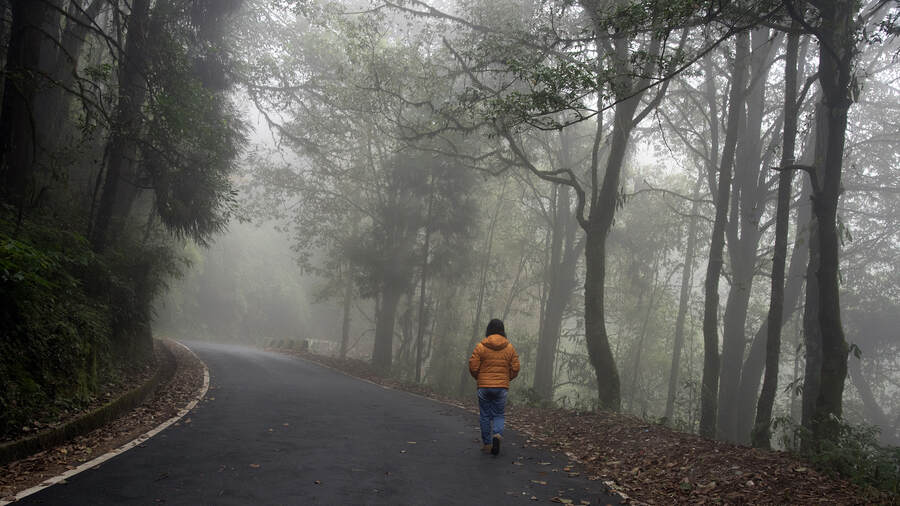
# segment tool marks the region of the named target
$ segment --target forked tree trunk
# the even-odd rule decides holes
[[[729,98],[728,115],[724,145],[715,202],[716,210],[705,283],[705,299],[703,324],[704,344],[704,364],[701,388],[700,436],[714,438],[716,431],[717,406],[719,375],[718,329],[719,281],[724,261],[725,230],[739,124],[741,120],[743,96],[746,80],[746,59],[749,52],[749,36],[745,31],[736,36],[736,51]]]
[[[734,170],[731,203],[731,215],[725,232],[732,276],[725,309],[718,397],[717,434],[718,439],[736,442],[738,438],[738,392],[747,339],[747,317],[756,270],[760,235],[759,221],[766,204],[768,189],[765,183],[766,177],[761,175],[764,150],[762,146],[763,120],[766,113],[766,83],[780,39],[771,39],[769,28],[756,28],[750,33],[751,49],[747,65],[749,72],[747,77],[748,87],[744,103],[746,108],[745,119],[740,123]],[[776,124],[782,121],[778,117]]]
[[[765,320],[756,333],[742,368],[741,381],[739,388],[739,398],[737,427],[739,444],[749,444],[754,423],[759,391],[765,366],[766,354],[765,350],[768,333],[768,324]],[[809,185],[804,182],[800,195],[800,200],[795,221],[797,232],[786,277],[786,284],[784,292],[784,310],[781,323],[782,327],[788,322],[800,305],[799,302],[802,295],[809,255],[809,224],[810,220]]]
[[[52,62],[48,69],[48,77],[54,81],[42,100],[37,104],[38,110],[36,117],[41,145],[47,155],[53,155],[68,142],[63,129],[68,123],[60,119],[67,117],[76,91],[74,87],[79,60],[90,28],[103,7],[109,4],[104,0],[92,0],[85,6],[81,6],[82,0],[69,2],[64,28],[59,41],[46,41],[45,54],[53,55]]]
[[[841,179],[848,111],[852,103],[853,67],[857,52],[856,14],[860,4],[847,0],[832,1],[818,5],[821,21],[818,33],[821,48],[819,54],[819,81],[823,94],[822,110],[828,123],[823,163],[815,168],[822,172],[821,185],[814,188],[813,210],[818,220],[820,254],[818,270],[816,274],[818,284],[818,317],[822,346],[822,359],[819,389],[812,421],[813,437],[817,440],[833,439],[838,433],[837,421],[842,417],[842,398],[847,369],[848,346],[845,340],[840,315],[839,284],[839,254],[840,242],[837,225],[837,208],[841,190]]]
[[[612,85],[619,100],[614,109],[612,130],[604,174],[598,192],[592,192],[592,200],[588,217],[582,225],[585,232],[585,252],[586,268],[584,297],[585,311],[585,337],[589,358],[597,379],[598,395],[598,407],[602,410],[618,411],[621,407],[620,379],[611,348],[605,322],[604,286],[606,271],[606,242],[619,202],[619,184],[632,131],[636,126],[636,113],[648,81],[644,78],[636,81],[628,76],[633,72],[628,61],[630,52],[629,42],[623,34],[617,34],[613,40],[616,66],[620,76]],[[649,44],[647,54],[656,57],[660,47],[660,41],[654,38]],[[592,10],[591,15],[599,15],[598,11]],[[596,159],[591,162],[596,170]],[[642,114],[650,110],[650,105]],[[598,121],[598,129],[602,126]]]
[[[641,96],[634,96],[617,104],[615,108],[612,138],[604,176],[598,200],[592,204],[586,231],[585,254],[586,266],[585,289],[585,334],[589,357],[597,378],[599,407],[603,410],[619,411],[621,404],[620,381],[610,344],[605,322],[605,309],[606,241],[612,224],[618,197],[619,182],[633,125],[633,118]]]
[[[150,0],[134,0],[129,17],[125,53],[119,64],[119,96],[115,120],[107,147],[108,155],[102,191],[94,223],[90,233],[93,249],[100,253],[108,246],[111,221],[124,219],[126,210],[130,207],[130,202],[124,202],[123,195],[130,192],[122,192],[123,179],[135,162],[137,152],[136,138],[139,134],[142,121],[141,110],[146,98],[147,90],[143,82],[146,77],[146,46],[149,27]]]
[[[555,188],[556,194],[553,205],[553,220],[551,234],[551,252],[547,268],[548,272],[546,304],[542,315],[533,386],[537,398],[544,402],[552,402],[556,353],[562,327],[563,316],[571,298],[572,291],[575,286],[575,270],[581,246],[575,244],[575,231],[577,224],[571,209],[570,188],[559,185]],[[569,168],[568,152],[569,148],[564,131],[561,135],[561,166]]]
[[[771,435],[770,426],[778,379],[778,369],[780,357],[782,318],[784,301],[784,279],[790,206],[792,170],[786,168],[793,163],[797,128],[797,66],[799,43],[799,36],[792,32],[788,37],[788,41],[785,64],[785,115],[783,147],[781,165],[782,169],[779,175],[778,194],[776,209],[776,225],[772,272],[770,306],[767,320],[768,328],[765,375],[757,408],[755,426],[751,437],[753,446],[759,448],[769,448]],[[795,21],[792,26],[795,30],[800,27]]]
[[[619,184],[631,133],[643,117],[656,107],[665,92],[668,80],[659,89],[655,98],[636,116],[637,108],[644,94],[651,86],[649,73],[635,68],[633,41],[624,33],[615,33],[610,36],[606,26],[605,4],[595,0],[581,0],[581,5],[594,22],[599,45],[613,43],[615,54],[611,56],[616,71],[615,76],[609,85],[617,100],[614,108],[612,132],[608,141],[609,150],[601,184],[599,170],[599,147],[601,136],[602,114],[597,115],[598,126],[592,153],[590,199],[571,173],[569,178],[561,178],[536,168],[516,143],[505,126],[501,126],[500,133],[506,137],[517,158],[545,179],[574,186],[579,196],[578,222],[585,232],[585,338],[589,359],[597,380],[598,409],[619,411],[621,404],[620,381],[612,353],[605,323],[604,290],[606,255],[606,239],[612,225],[616,209],[620,203]],[[643,52],[649,61],[656,62],[662,46],[660,39],[652,37]],[[582,210],[589,208],[588,216],[584,217]],[[597,89],[598,97],[606,90]]]

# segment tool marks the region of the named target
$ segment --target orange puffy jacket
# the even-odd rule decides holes
[[[493,334],[483,339],[475,348],[469,360],[469,370],[471,375],[477,379],[478,388],[509,388],[510,380],[516,377],[520,369],[520,365],[517,353],[507,338],[499,334]]]

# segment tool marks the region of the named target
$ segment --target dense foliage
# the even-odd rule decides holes
[[[0,113],[0,171],[4,184],[0,199],[0,260],[2,267],[0,365],[0,434],[4,439],[83,407],[151,360],[153,301],[185,264],[179,257],[184,239],[204,243],[227,226],[236,203],[230,175],[243,148],[245,128],[229,94],[229,43],[223,31],[237,2],[169,1],[57,0],[44,2],[14,1],[2,3],[3,104]]]

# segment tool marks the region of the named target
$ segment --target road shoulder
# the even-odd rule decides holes
[[[156,392],[140,405],[99,428],[27,457],[0,466],[0,506],[19,499],[57,483],[64,483],[66,479],[86,469],[90,469],[109,459],[142,443],[168,426],[181,423],[180,419],[202,399],[208,387],[209,376],[205,366],[194,353],[185,346],[167,339],[163,344],[174,357],[175,369],[170,379],[157,387]]]

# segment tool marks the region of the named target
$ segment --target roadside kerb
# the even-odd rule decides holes
[[[192,350],[180,342],[172,341],[177,345],[181,346],[197,358],[203,366],[204,372],[204,379],[200,393],[174,416],[153,429],[139,436],[133,440],[119,447],[52,478],[45,480],[40,484],[17,493],[12,501],[0,500],[0,506],[5,506],[53,485],[62,482],[71,477],[88,469],[93,468],[114,457],[146,441],[182,418],[195,407],[200,400],[206,395],[209,387],[209,372],[207,367]],[[143,389],[153,382],[152,378],[148,383],[124,395],[118,400],[96,411],[102,410],[116,403],[124,397],[132,395],[138,390]],[[174,374],[175,356],[167,349],[170,358],[171,370],[168,377]],[[139,405],[140,401],[126,410],[118,411],[117,416]],[[103,418],[104,424],[114,418]],[[158,378],[153,387],[159,384]],[[68,439],[62,439],[57,445]],[[92,416],[95,412],[87,416]]]

